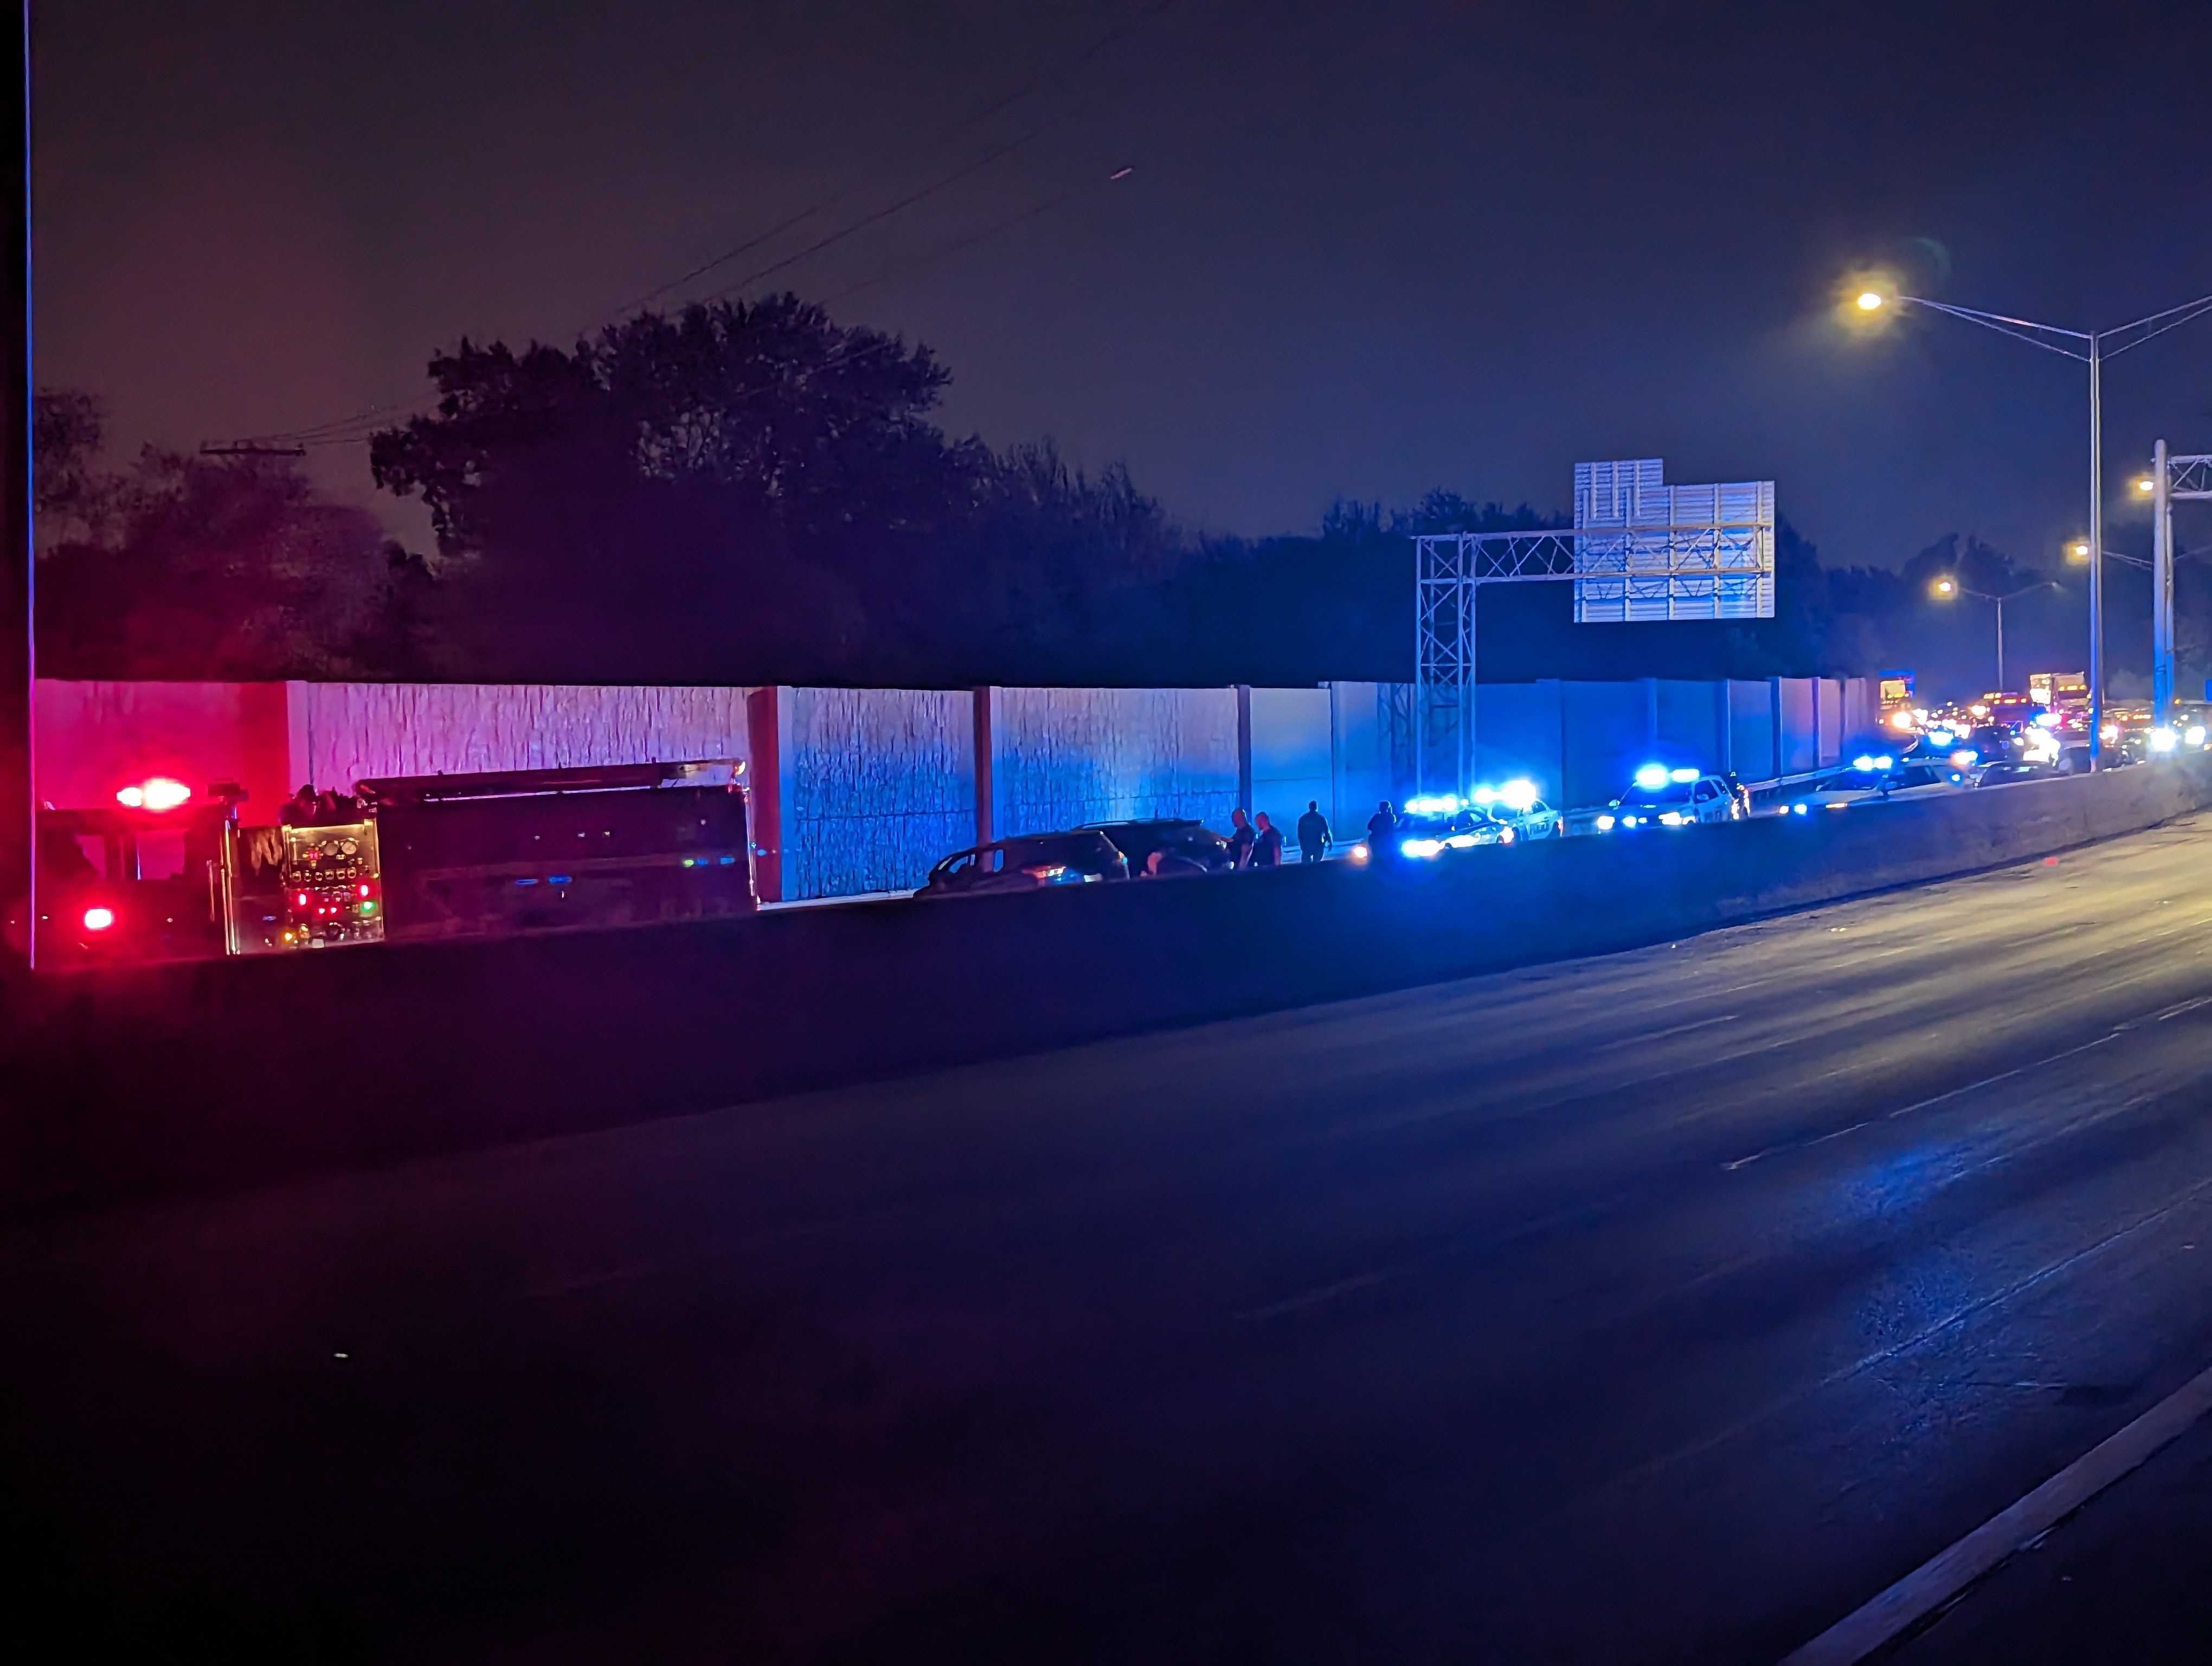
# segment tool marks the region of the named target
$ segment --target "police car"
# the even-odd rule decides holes
[[[1480,842],[1509,844],[1562,836],[1565,820],[1559,812],[1542,800],[1534,782],[1525,779],[1510,780],[1496,787],[1479,787],[1471,796],[1473,805],[1488,819],[1489,830],[1478,830]]]
[[[1900,760],[1889,754],[1861,755],[1849,766],[1805,783],[1789,794],[1784,813],[1805,814],[1819,809],[1843,809],[1860,805],[1937,795],[1965,787],[1968,783],[1964,769],[1947,761]]]
[[[1679,827],[1741,819],[1744,812],[1738,799],[1723,775],[1693,768],[1654,764],[1638,769],[1632,786],[1595,818],[1594,825],[1600,833],[1663,827]]]
[[[1455,794],[1415,796],[1404,802],[1394,835],[1397,855],[1418,860],[1434,860],[1448,851],[1469,849],[1480,844],[1498,842],[1498,827],[1475,806]]]

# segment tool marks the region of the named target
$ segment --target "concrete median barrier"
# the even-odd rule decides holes
[[[475,944],[404,946],[148,969],[10,988],[0,1055],[8,1106],[0,1207],[15,1209],[179,1188],[228,1184],[588,1128],[1088,1040],[1667,940],[1757,915],[2013,862],[2156,824],[2212,803],[2212,762],[2195,759],[2069,780],[1707,828],[1553,842],[1386,870],[1332,863],[1212,880],[1093,887],[955,902],[897,901],[781,913],[739,922]]]

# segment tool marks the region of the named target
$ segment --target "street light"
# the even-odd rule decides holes
[[[1993,603],[1996,617],[1996,689],[2005,691],[2003,611],[2006,604],[2045,588],[2058,588],[2055,581],[2047,580],[2033,582],[2002,596],[1994,595],[1965,587],[1950,576],[1943,576],[1933,581],[1932,591],[1936,597],[1946,599],[1962,595]]]
[[[1856,309],[1869,318],[1890,307],[1917,307],[1970,323],[2087,365],[2090,441],[2090,520],[2087,542],[2090,549],[2103,549],[2102,507],[2101,368],[2103,361],[2212,312],[2212,295],[2206,295],[2110,330],[2086,332],[1868,287],[1856,295]],[[2092,770],[2100,764],[2103,705],[2102,562],[2089,562],[2090,690],[2091,708],[2090,746]],[[2149,492],[2155,483],[2137,481],[2137,492]]]

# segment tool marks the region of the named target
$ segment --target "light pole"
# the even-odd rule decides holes
[[[2203,296],[2112,329],[2086,332],[1870,287],[1859,289],[1851,310],[1869,319],[1893,307],[1913,306],[1976,325],[2087,365],[2090,443],[2090,547],[2102,550],[2101,425],[2101,362],[2212,311],[2212,295]],[[2090,563],[2089,604],[2090,763],[2093,770],[2100,766],[2103,707],[2102,562]]]
[[[2033,582],[2002,596],[1993,595],[1962,587],[1955,579],[1947,576],[1936,580],[1932,587],[1933,593],[1940,599],[1948,599],[1961,594],[1993,603],[1996,619],[1996,687],[1999,692],[2008,691],[2004,672],[2003,610],[2006,604],[2043,589],[2057,587],[2055,581],[2048,580]]]

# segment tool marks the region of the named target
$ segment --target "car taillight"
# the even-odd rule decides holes
[[[82,916],[82,925],[86,931],[94,933],[104,932],[112,928],[116,922],[116,915],[111,909],[104,906],[94,906],[85,909]]]
[[[1064,879],[1069,871],[1066,865],[1052,864],[1027,866],[1022,870],[1024,874],[1041,882],[1049,882]]]

